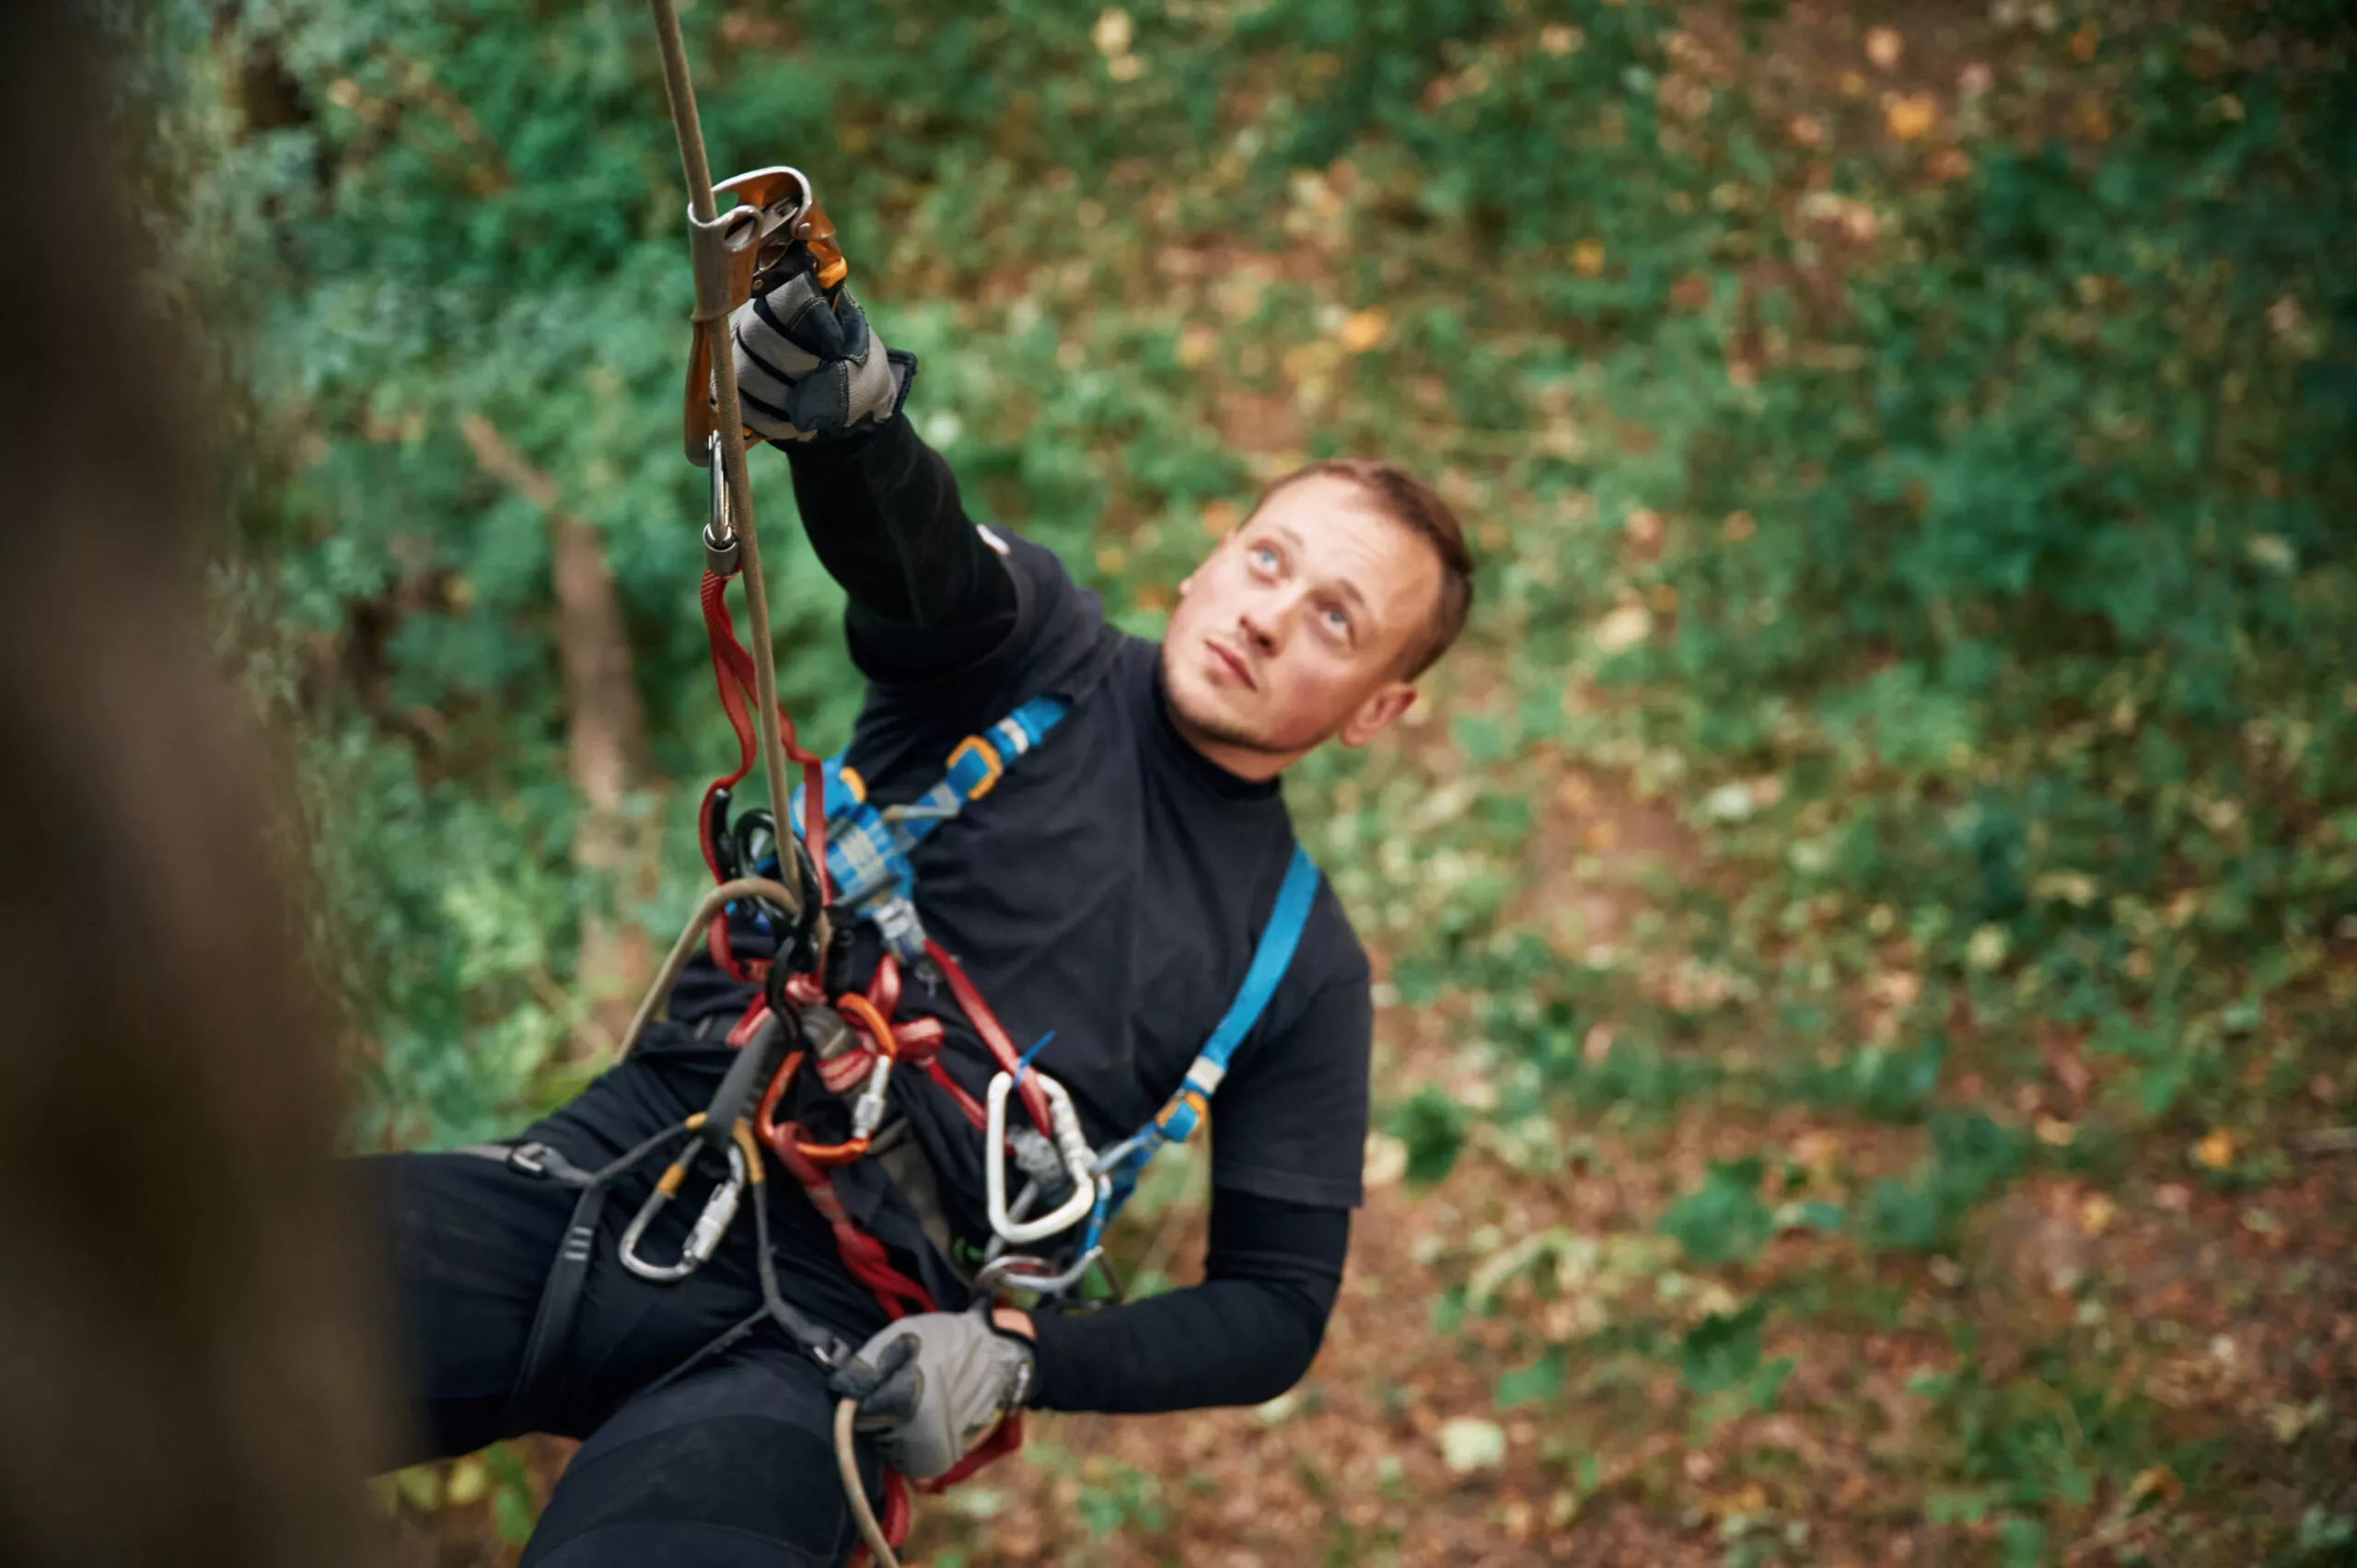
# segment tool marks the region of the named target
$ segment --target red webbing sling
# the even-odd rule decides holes
[[[734,787],[749,774],[756,758],[757,746],[752,710],[756,691],[751,657],[737,638],[725,597],[728,579],[706,572],[699,596],[721,702],[740,746],[737,768],[709,784],[699,811],[699,844],[715,880],[723,879],[715,845],[710,842],[713,804],[717,794]],[[799,745],[794,722],[780,703],[777,714],[782,751],[790,761],[800,766],[804,781],[803,840],[819,872],[820,902],[827,901],[826,832],[822,759]],[[761,977],[734,959],[724,914],[714,919],[707,945],[714,962],[735,980],[751,981]],[[780,854],[780,879],[790,883],[794,873],[786,845],[791,825],[781,823],[775,825]]]

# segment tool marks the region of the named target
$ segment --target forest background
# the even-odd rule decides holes
[[[702,0],[686,12],[715,164],[811,170],[882,333],[924,359],[911,411],[983,515],[1051,543],[1131,630],[1155,633],[1177,579],[1274,472],[1330,452],[1387,453],[1423,469],[1469,519],[1481,570],[1475,629],[1397,739],[1298,769],[1287,797],[1379,962],[1377,1121],[1351,1277],[1326,1352],[1304,1386],[1259,1411],[1041,1421],[1028,1453],[923,1512],[913,1559],[931,1563],[2306,1563],[2357,1561],[2357,1160],[2347,1152],[2357,1003],[2357,39],[2331,3],[1654,6],[1636,0],[1187,0],[1159,10],[890,0],[842,11]],[[679,179],[644,11],[621,2],[178,0],[113,10],[165,254],[155,297],[215,325],[203,377],[235,451],[213,575],[226,657],[287,741],[318,895],[312,955],[345,999],[356,1148],[445,1144],[500,1132],[581,1084],[699,889],[692,791],[731,758],[694,608],[703,496],[675,435],[689,291]],[[511,1562],[563,1450],[525,1442],[379,1483],[405,1562]],[[794,529],[782,459],[757,453],[784,698],[817,746],[840,745],[856,701],[831,587]],[[1199,1250],[1202,1172],[1179,1162],[1137,1206],[1120,1246],[1146,1290],[1185,1280]]]

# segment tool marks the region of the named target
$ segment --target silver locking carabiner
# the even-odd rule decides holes
[[[650,1263],[638,1257],[637,1249],[655,1216],[672,1201],[685,1179],[697,1149],[702,1146],[700,1141],[667,1167],[655,1189],[625,1231],[620,1245],[620,1260],[636,1276],[656,1283],[675,1282],[688,1277],[711,1258],[736,1214],[749,1172],[742,1147],[733,1142],[728,1145],[729,1175],[714,1187],[676,1261],[667,1266]]]

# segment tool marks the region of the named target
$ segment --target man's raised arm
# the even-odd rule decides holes
[[[805,269],[738,309],[732,322],[744,414],[749,428],[790,454],[799,513],[822,563],[848,593],[847,636],[854,661],[871,679],[921,681],[970,667],[1001,644],[1016,623],[1018,598],[1004,563],[967,518],[948,464],[920,439],[900,409],[917,368],[913,355],[887,350],[847,290],[830,301]]]

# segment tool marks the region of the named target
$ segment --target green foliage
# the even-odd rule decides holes
[[[1946,1481],[1932,1493],[1926,1512],[1932,1523],[2013,1520],[2000,1528],[2005,1542],[2038,1540],[2033,1521],[2054,1504],[2084,1507],[2107,1485],[2124,1488],[2131,1481],[2139,1456],[2151,1451],[2154,1408],[2132,1389],[2085,1377],[2062,1344],[2044,1346],[2034,1359],[2038,1377],[2002,1384],[1986,1379],[1968,1363],[1956,1373],[1918,1375],[1911,1388],[1932,1400],[1943,1431],[1952,1434]],[[2181,1473],[2199,1473],[2201,1456],[2189,1450],[2172,1455]]]
[[[1765,1246],[1772,1232],[1771,1212],[1756,1193],[1762,1175],[1762,1163],[1755,1157],[1736,1162],[1713,1162],[1701,1186],[1678,1201],[1663,1217],[1661,1231],[1678,1242],[1689,1261],[1704,1264],[1751,1261]]]
[[[539,1513],[538,1499],[528,1473],[521,1458],[507,1445],[494,1444],[481,1455],[493,1479],[492,1503],[494,1525],[501,1539],[511,1547],[520,1548],[528,1538]]]
[[[957,466],[970,508],[1052,543],[1124,625],[1151,634],[1221,514],[1299,458],[1345,449],[1407,458],[1463,510],[1481,564],[1473,633],[1396,744],[1306,761],[1287,798],[1403,1006],[1446,1019],[1519,1124],[1548,1107],[1608,1128],[1790,1109],[1897,1125],[1914,1168],[1763,1199],[1761,1160],[1719,1162],[1661,1221],[1690,1267],[1750,1267],[1779,1228],[1803,1248],[1948,1252],[2038,1146],[2014,1096],[2075,1050],[2090,1084],[2061,1161],[2083,1175],[2196,1126],[2249,1125],[2346,1053],[2357,881],[2357,94],[2326,7],[2055,8],[2061,29],[2101,21],[2101,83],[2004,64],[2057,38],[1980,29],[2004,82],[1923,141],[1887,135],[1875,101],[1810,94],[1650,4],[1287,0],[1136,14],[1117,40],[1091,7],[897,1],[826,18],[693,6],[686,14],[717,165],[795,161],[817,176],[879,331],[925,358],[911,413]],[[637,810],[664,844],[665,888],[632,918],[667,940],[699,875],[681,802],[731,749],[711,698],[693,604],[701,494],[672,436],[688,297],[677,168],[640,8],[174,1],[139,21],[189,173],[147,204],[184,242],[168,298],[209,303],[225,326],[220,404],[259,454],[227,486],[248,560],[224,579],[264,696],[293,730],[332,933],[320,943],[366,1043],[367,1144],[489,1133],[550,1092],[581,912],[615,901],[575,872],[545,515],[476,462],[464,421],[486,421],[598,535],[621,595],[654,765]],[[2061,1353],[2034,1376],[1939,1384],[1928,1430],[1955,1439],[1933,1508],[2013,1561],[2051,1554],[2053,1518],[2163,1449],[2137,1406],[2081,1386]],[[783,683],[808,739],[840,742],[856,696],[834,634],[837,598],[789,523],[783,461],[756,456]],[[1586,1348],[1671,1359],[1705,1414],[1772,1404],[1792,1362],[1764,1354],[1760,1305],[1612,1324]],[[1676,831],[1675,877],[1639,879],[1558,793],[1573,772]],[[1429,1087],[1386,1112],[1419,1185],[1454,1169],[1473,1113]],[[1573,1359],[1550,1348],[1498,1379],[1500,1405],[1549,1404]],[[1142,1523],[1153,1497],[1106,1474],[1085,1482],[1091,1530]],[[1810,1311],[1911,1322],[1903,1290],[1855,1282]],[[1437,1332],[1488,1319],[1499,1303],[1450,1283],[1432,1305]],[[2345,1506],[2302,1525],[2298,1561],[2346,1552]]]
[[[1759,1337],[1767,1309],[1765,1302],[1756,1301],[1737,1312],[1708,1315],[1685,1335],[1679,1346],[1680,1378],[1686,1389],[1706,1400],[1706,1406],[1729,1413],[1738,1410],[1764,1411],[1771,1408],[1796,1363],[1790,1355],[1764,1362]]]
[[[1504,1374],[1496,1381],[1492,1402],[1502,1411],[1553,1399],[1562,1389],[1565,1376],[1566,1353],[1562,1346],[1554,1346],[1527,1366]]]
[[[1976,1202],[2019,1170],[2024,1157],[2024,1140],[1980,1112],[1937,1118],[1933,1122],[1933,1153],[1927,1164],[1908,1179],[1885,1179],[1877,1182],[1868,1196],[1864,1233],[1874,1245],[1928,1250],[1952,1246],[1964,1218]]]
[[[1407,1148],[1407,1177],[1411,1181],[1427,1184],[1444,1179],[1452,1168],[1466,1139],[1468,1115],[1460,1105],[1445,1092],[1428,1085],[1394,1108],[1388,1118],[1389,1130]]]
[[[2330,165],[2355,110],[2318,75],[2254,74],[2221,119],[2192,22],[2147,24],[2140,75],[2099,148],[1983,138],[1961,175],[1933,181],[1865,138],[1824,159],[1790,147],[1742,81],[1713,80],[1649,7],[1573,5],[1566,48],[1508,6],[1280,3],[1136,18],[1118,45],[1061,6],[949,14],[910,4],[830,19],[824,42],[765,24],[717,49],[718,14],[690,14],[719,164],[791,155],[819,172],[881,329],[927,358],[917,410],[981,507],[1094,563],[1124,621],[1150,631],[1207,501],[1234,498],[1283,453],[1237,450],[1210,413],[1236,396],[1277,397],[1306,416],[1295,448],[1419,449],[1483,525],[1485,641],[1513,649],[1511,691],[1451,723],[1485,786],[1374,877],[1344,865],[1337,885],[1399,924],[1401,990],[1528,988],[1526,964],[1486,940],[1513,888],[1511,844],[1533,821],[1511,772],[1546,747],[1623,767],[1694,810],[1738,898],[1690,900],[1657,934],[1705,950],[1796,1047],[1880,957],[1861,922],[1908,944],[1927,1006],[1952,993],[1997,1030],[2027,1008],[2108,1031],[2140,1116],[2216,1093],[2231,1016],[2313,976],[2351,872],[2351,563],[2328,520],[2351,494],[2351,285],[2328,261],[2357,237],[2357,206]],[[560,877],[567,814],[540,799],[563,709],[550,642],[546,517],[476,465],[460,422],[487,420],[598,534],[622,593],[660,776],[691,780],[720,752],[693,618],[695,479],[663,436],[685,337],[675,168],[641,14],[621,5],[541,15],[260,0],[232,8],[203,59],[229,59],[217,158],[185,205],[257,316],[251,377],[290,475],[280,514],[250,524],[273,548],[294,635],[335,638],[360,679],[331,685],[324,718],[463,797],[529,819],[517,855]],[[1602,1013],[1625,1026],[1591,1095],[1677,1101],[1724,1076],[1666,1050],[1706,1019],[1638,1012],[1619,966],[1538,979],[1539,1015],[1513,1031],[1550,1063]],[[771,530],[786,696],[822,744],[841,736],[853,691],[831,633],[834,595],[787,528]],[[1792,1050],[1770,1091],[1855,1096],[1874,1115],[1920,1115],[1927,1043],[1854,1066]],[[1298,793],[1348,857],[1394,842],[1393,777],[1318,764]],[[1212,233],[1307,258],[1291,277],[1198,291],[1162,261]],[[441,954],[437,1026],[532,1034],[524,1005],[466,991]],[[420,995],[365,983],[354,999],[373,1032]],[[1382,311],[1371,350],[1334,348],[1339,313]],[[1774,805],[1721,807],[1727,785],[1777,777]],[[1626,549],[1622,522],[1655,518],[1657,548]],[[783,519],[782,467],[760,458],[761,483]]]

